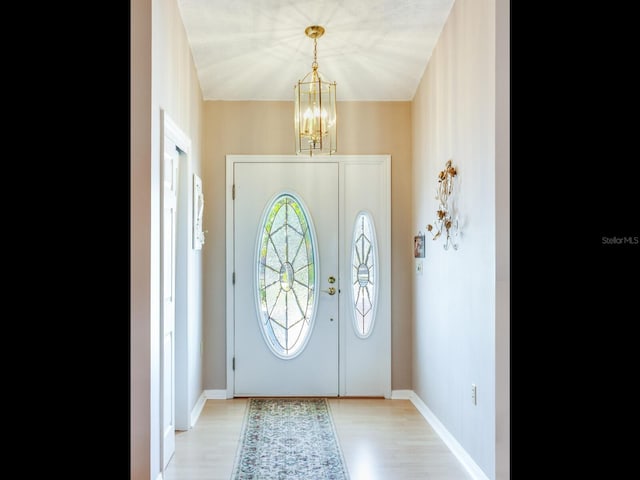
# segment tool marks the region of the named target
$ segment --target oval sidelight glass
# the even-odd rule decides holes
[[[281,193],[265,209],[259,232],[257,258],[257,302],[259,306],[260,327],[267,345],[276,356],[285,359],[293,358],[302,352],[308,341],[314,322],[317,301],[316,286],[316,240],[311,221],[306,209],[300,200],[290,193]]]
[[[375,229],[370,214],[366,212],[360,212],[356,217],[353,234],[351,257],[351,274],[354,327],[356,334],[363,339],[371,334],[374,324],[377,301],[377,281],[378,255]]]

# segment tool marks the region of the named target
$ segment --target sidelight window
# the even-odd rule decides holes
[[[377,279],[378,259],[377,247],[374,224],[368,212],[360,212],[356,217],[353,234],[351,261],[351,273],[354,328],[357,335],[362,338],[369,337],[374,325],[378,283]]]

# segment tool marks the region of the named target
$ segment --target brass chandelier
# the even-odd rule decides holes
[[[305,35],[314,40],[314,58],[311,71],[294,86],[295,97],[294,102],[294,119],[297,154],[307,153],[312,154],[334,154],[337,150],[336,86],[335,82],[326,81],[318,71],[317,54],[317,39],[324,35],[325,29],[321,26],[314,25],[305,28]]]

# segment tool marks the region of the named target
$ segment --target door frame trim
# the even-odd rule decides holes
[[[233,194],[234,164],[239,163],[299,162],[304,159],[316,163],[337,163],[339,167],[339,182],[340,202],[344,201],[342,193],[344,188],[343,173],[344,164],[352,164],[373,162],[386,164],[387,186],[384,193],[389,200],[387,204],[388,211],[386,216],[388,220],[387,237],[383,240],[388,242],[390,254],[391,218],[390,212],[391,186],[390,178],[391,164],[391,155],[338,155],[309,157],[297,155],[247,155],[227,154],[226,158],[225,203],[225,264],[226,280],[225,284],[226,314],[226,398],[233,398],[235,389],[233,365],[235,338],[234,286],[232,281],[234,270],[234,235]],[[351,322],[341,321],[340,325],[338,353],[339,357],[339,375],[338,396],[344,395],[343,366],[340,359],[344,357],[345,341],[344,329],[351,326]],[[391,398],[391,331],[390,312],[387,313],[390,321],[386,322],[388,346],[387,363],[385,374],[388,386],[385,398]],[[390,257],[385,260],[390,276]],[[342,237],[339,242],[339,251],[341,251],[344,242]],[[342,222],[342,210],[340,210],[339,222]]]
[[[160,210],[159,267],[159,331],[159,347],[158,364],[160,393],[159,398],[159,440],[160,476],[165,469],[167,462],[164,458],[164,441],[163,422],[165,406],[164,401],[164,307],[163,277],[165,272],[163,252],[164,246],[164,184],[165,168],[164,159],[166,143],[171,142],[178,150],[178,161],[180,166],[182,155],[187,162],[190,158],[192,145],[191,140],[164,109],[160,109],[160,200]],[[174,427],[176,416],[176,393],[175,388],[176,378],[180,373],[186,378],[188,372],[184,371],[179,372],[176,363],[176,347],[177,343],[175,338],[178,319],[177,312],[174,312],[174,388],[172,394],[174,398],[173,402],[174,408]],[[174,272],[174,284],[177,283],[177,268]],[[179,253],[176,249],[175,263],[178,264]],[[176,199],[176,210],[178,207],[179,190]],[[174,290],[174,309],[176,292]]]

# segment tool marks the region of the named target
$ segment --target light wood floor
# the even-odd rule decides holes
[[[351,480],[470,480],[470,476],[409,400],[363,399],[340,399],[330,398],[329,403],[339,439]],[[208,400],[196,425],[191,430],[176,433],[176,452],[164,474],[164,480],[230,480],[247,402],[246,398],[225,400]]]

